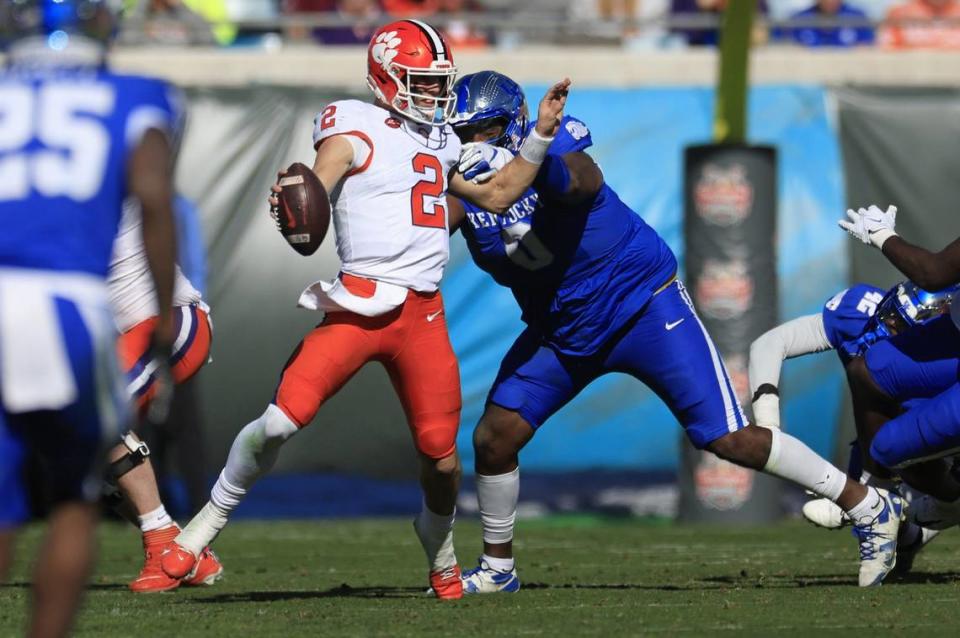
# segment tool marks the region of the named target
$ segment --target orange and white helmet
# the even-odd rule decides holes
[[[450,48],[437,29],[421,21],[412,19],[397,21],[382,27],[375,32],[368,47],[368,85],[377,98],[401,114],[417,122],[432,125],[442,125],[448,122],[455,112],[456,99],[453,89],[457,71]],[[412,86],[414,78],[436,77],[441,79],[441,87],[438,95],[415,93]]]

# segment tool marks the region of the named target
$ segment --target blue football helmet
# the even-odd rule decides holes
[[[116,32],[115,13],[112,9],[116,0],[3,0],[0,7],[0,46],[5,48],[13,42],[27,39],[44,40],[47,48],[53,51],[64,50],[76,36],[103,45],[107,44]]]
[[[524,93],[521,87],[507,76],[493,71],[483,71],[464,76],[455,83],[454,90],[457,99],[456,112],[450,122],[459,138],[465,143],[472,141],[476,133],[495,125],[502,125],[502,131],[498,137],[486,142],[517,152],[526,135],[528,126],[528,112]]]
[[[842,344],[847,353],[854,356],[862,354],[869,346],[878,341],[904,332],[913,327],[922,325],[950,312],[951,304],[960,294],[960,283],[939,291],[930,292],[923,289],[911,281],[907,280],[898,284],[889,290],[878,305],[874,314],[868,322],[862,335],[858,339]]]

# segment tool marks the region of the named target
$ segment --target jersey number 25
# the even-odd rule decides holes
[[[76,86],[49,84],[38,89],[17,85],[0,88],[0,201],[20,200],[29,197],[32,189],[46,197],[64,196],[77,201],[85,201],[95,196],[101,186],[110,148],[109,132],[99,118],[109,115],[114,107],[115,95],[111,87],[99,84]],[[41,144],[39,148],[26,150],[33,138]]]

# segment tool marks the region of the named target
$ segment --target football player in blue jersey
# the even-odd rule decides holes
[[[836,294],[825,303],[822,312],[793,319],[764,333],[750,345],[749,374],[754,418],[758,425],[780,428],[779,380],[782,364],[785,359],[834,349],[845,369],[853,358],[862,356],[868,347],[922,324],[929,317],[924,317],[924,307],[929,308],[931,294],[921,290],[914,283],[907,281],[897,284],[885,293],[882,289],[866,284],[857,284]],[[901,527],[898,540],[896,572],[903,574],[909,570],[918,551],[938,535],[938,530],[923,528],[912,522]],[[835,504],[826,499],[818,498],[805,503],[802,510],[805,518],[816,525],[830,529],[842,527],[851,522]],[[851,446],[848,476],[859,479],[862,483],[889,489],[897,487],[884,468],[863,469],[860,442],[856,439]],[[911,496],[915,499],[923,495],[915,491]]]
[[[515,295],[527,327],[505,356],[474,435],[478,495],[485,546],[477,568],[463,574],[466,593],[517,591],[520,586],[513,559],[512,542],[519,487],[518,453],[545,421],[597,377],[612,371],[628,373],[651,387],[672,410],[694,445],[741,465],[785,478],[838,503],[855,520],[861,548],[860,585],[878,585],[894,565],[896,539],[903,507],[899,496],[854,482],[795,438],[778,430],[750,425],[743,414],[720,356],[697,316],[682,283],[676,279],[677,262],[671,250],[648,224],[618,198],[586,151],[593,143],[586,123],[566,116],[531,189],[503,214],[495,215],[449,197],[452,224],[461,215],[461,228],[475,263]],[[511,156],[530,128],[522,89],[506,76],[488,71],[466,76],[457,82],[457,114],[453,127],[463,141],[473,144],[463,152],[459,168],[466,179],[486,180]]]
[[[49,528],[35,568],[29,636],[60,636],[68,634],[94,558],[93,538],[105,450],[114,444],[131,411],[115,348],[116,333],[105,281],[124,198],[135,195],[143,206],[143,236],[162,314],[153,339],[157,353],[169,351],[173,336],[172,297],[175,247],[172,211],[171,140],[181,119],[168,85],[152,79],[114,75],[104,67],[105,45],[114,30],[114,19],[103,0],[8,0],[0,5],[0,39],[7,52],[7,67],[0,72],[0,217],[5,225],[0,237],[0,497],[0,579],[10,563],[13,529],[28,518],[22,468],[27,453],[38,456],[43,468],[42,493],[50,499]]]
[[[896,337],[869,348],[863,357],[851,362],[848,372],[857,420],[871,437],[870,456],[884,466],[899,469],[900,474],[913,485],[916,466],[924,460],[941,458],[960,450],[960,304],[950,298],[949,315],[942,314]],[[848,219],[838,222],[841,227],[865,243],[876,247],[901,271],[925,290],[941,290],[960,284],[960,237],[936,254],[910,243],[895,234],[896,206],[881,210],[877,205],[864,209],[846,211]],[[953,474],[945,472],[936,488],[956,484]],[[948,496],[924,489],[941,501],[957,501],[957,495]],[[917,507],[917,522],[936,523],[922,516]],[[903,403],[914,399],[909,409],[903,410]],[[960,509],[960,504],[952,503],[953,509]]]

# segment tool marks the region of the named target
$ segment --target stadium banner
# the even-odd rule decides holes
[[[700,320],[712,337],[719,356],[725,363],[724,384],[728,403],[735,399],[749,412],[750,400],[747,366],[751,342],[778,323],[776,243],[777,179],[777,155],[774,147],[733,144],[692,145],[685,150],[684,223],[686,284]],[[774,519],[780,515],[778,480],[721,460],[709,452],[697,450],[684,440],[680,481],[679,519],[686,521],[754,522]],[[747,425],[743,416],[736,414],[737,428]]]
[[[209,257],[208,297],[215,327],[212,362],[198,375],[210,475],[220,470],[236,432],[262,412],[272,397],[282,366],[303,335],[320,321],[320,314],[295,308],[300,291],[314,280],[336,276],[338,266],[332,232],[316,254],[306,259],[292,251],[276,231],[267,211],[266,196],[278,168],[314,157],[311,136],[314,115],[332,100],[350,97],[368,101],[369,95],[267,86],[188,90],[190,114],[177,171],[179,189],[199,205]],[[826,91],[816,87],[775,86],[752,89],[750,104],[752,138],[779,148],[777,269],[780,275],[779,315],[788,318],[820,310],[822,302],[846,284],[846,237],[835,231],[835,219],[843,204],[838,145],[828,116]],[[652,495],[636,487],[657,480],[656,499],[677,497],[673,480],[681,457],[677,421],[653,393],[628,376],[607,375],[590,386],[546,423],[521,455],[525,479],[521,500],[539,498],[527,489],[536,474],[548,477],[541,484],[582,488],[592,476],[612,491],[589,502],[616,500],[626,510],[641,514]],[[595,143],[589,151],[618,195],[662,235],[683,264],[683,147],[709,138],[714,107],[711,87],[672,87],[641,89],[579,89],[572,91],[566,112],[586,122]],[[320,475],[358,476],[377,481],[415,481],[417,462],[400,405],[383,368],[372,363],[360,371],[281,454],[273,473],[308,477]],[[464,405],[459,443],[466,474],[473,472],[471,437],[502,356],[523,328],[513,296],[473,265],[461,237],[451,237],[451,260],[442,285],[451,337],[460,362]],[[836,409],[822,410],[837,403],[843,375],[833,361],[811,356],[784,367],[784,426],[820,452],[828,452],[833,444]],[[589,501],[586,497],[569,499],[547,487],[552,509]],[[413,488],[404,502],[410,512],[420,507]],[[527,95],[535,102],[546,86],[527,86]],[[312,513],[335,512],[333,504],[319,501]],[[349,499],[350,490],[330,490]],[[579,480],[559,482],[560,474]]]

